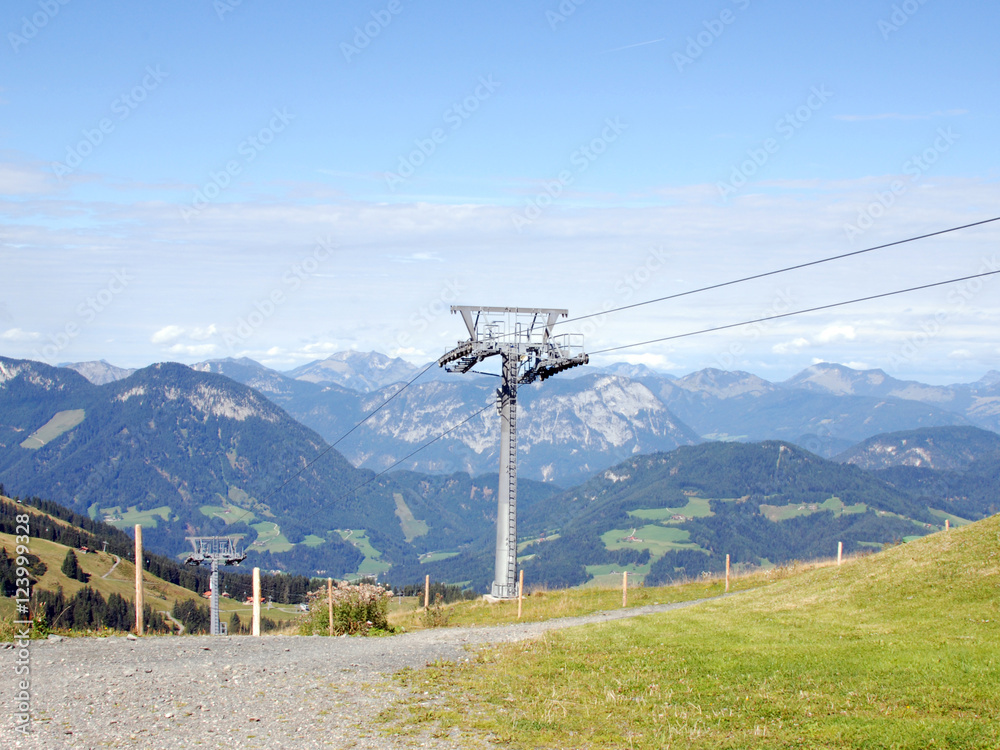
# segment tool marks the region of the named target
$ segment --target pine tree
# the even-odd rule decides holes
[[[62,573],[71,579],[83,582],[88,582],[89,576],[80,567],[73,549],[69,549],[61,567]]]

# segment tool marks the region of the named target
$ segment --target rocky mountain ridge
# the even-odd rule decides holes
[[[878,370],[861,371],[830,363],[817,364],[778,384],[745,372],[708,369],[677,378],[623,363],[606,368],[579,368],[539,386],[522,388],[519,413],[519,446],[522,476],[569,486],[627,456],[711,440],[787,440],[829,458],[874,435],[924,427],[968,426],[1000,431],[1000,380],[987,375],[977,383],[936,386],[897,380]],[[389,467],[446,430],[454,430],[400,464],[409,470],[444,474],[459,471],[477,474],[496,470],[500,428],[491,408],[475,414],[493,401],[498,378],[479,375],[452,375],[432,366],[396,399],[337,446],[354,465],[380,470]],[[197,370],[223,374],[259,391],[330,442],[338,440],[421,369],[376,353],[348,352],[282,374],[248,359],[213,360],[192,366]]]

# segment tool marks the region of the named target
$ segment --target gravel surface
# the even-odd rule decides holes
[[[5,713],[0,722],[1,748],[197,748],[453,748],[489,747],[488,738],[472,735],[388,737],[372,719],[396,702],[410,698],[389,676],[407,667],[420,668],[439,659],[456,662],[472,659],[469,647],[534,638],[550,630],[660,612],[696,604],[701,601],[611,611],[543,622],[483,628],[443,628],[380,638],[266,636],[261,638],[205,636],[130,638],[75,638],[32,642],[30,648],[32,735],[26,739],[12,728],[18,678],[15,674],[16,649],[0,647],[0,685]]]

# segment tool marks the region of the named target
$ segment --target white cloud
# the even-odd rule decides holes
[[[437,252],[416,252],[406,256],[393,255],[388,257],[397,262],[402,263],[444,262]]]
[[[302,348],[302,352],[307,354],[326,353],[334,353],[342,350],[344,347],[332,342],[316,342],[318,343],[309,344]]]
[[[5,303],[23,331],[59,332],[85,295],[97,293],[108,280],[89,258],[101,258],[110,267],[125,267],[136,280],[93,324],[92,334],[74,341],[74,359],[108,359],[139,366],[162,357],[171,345],[216,344],[222,355],[268,356],[289,366],[351,348],[389,352],[420,362],[451,347],[466,332],[456,316],[424,314],[429,304],[549,305],[568,308],[572,315],[601,312],[601,303],[631,303],[850,250],[842,230],[889,180],[889,176],[839,181],[818,180],[745,194],[720,207],[713,187],[655,191],[649,205],[577,208],[555,204],[520,237],[510,224],[511,207],[501,205],[377,204],[346,200],[297,205],[279,200],[269,203],[220,202],[189,225],[177,220],[175,205],[152,200],[114,205],[76,200],[22,200],[0,205],[5,231]],[[623,350],[605,356],[619,362],[627,355],[662,357],[671,372],[719,364],[719,352],[738,351],[726,367],[755,371],[764,363],[781,367],[804,366],[821,342],[825,359],[862,359],[881,369],[942,308],[949,313],[946,327],[907,366],[907,378],[938,369],[951,350],[982,352],[981,365],[995,368],[997,296],[983,293],[957,308],[943,289],[864,303],[846,311],[819,312],[733,331]],[[866,255],[862,273],[855,263],[832,264],[779,277],[793,308],[828,303],[974,272],[996,251],[998,225],[953,235],[947,257],[932,243],[909,245],[905,256],[893,250]],[[567,325],[558,331],[583,333],[592,352],[757,317],[774,298],[774,287],[749,284],[690,298],[683,304],[658,304]],[[975,207],[1000,201],[1000,181],[939,178],[932,191],[912,191],[857,241],[868,246],[971,221]],[[243,344],[253,352],[232,352],[222,340],[270,289],[285,291],[286,299]],[[289,269],[315,256],[317,237],[331,236],[344,251],[321,261],[320,272],[285,282]],[[633,290],[634,275],[654,247],[666,246],[671,266]],[[441,291],[450,279],[461,284],[462,294],[442,302]],[[36,262],[42,249],[62,273],[55,276]],[[169,255],[159,252],[155,237],[167,237],[176,251]],[[16,323],[0,309],[0,333]],[[572,267],[572,283],[553,283]],[[982,376],[977,368],[967,368],[968,381]],[[3,342],[12,354],[19,348],[8,336]],[[19,351],[26,356],[35,344],[24,342]],[[415,262],[392,263],[392,255]]]
[[[176,340],[184,335],[185,331],[182,327],[174,325],[169,325],[155,332],[149,342],[156,344],[165,344]]]
[[[861,371],[873,369],[870,364],[865,362],[855,361],[850,361],[842,363],[847,367],[852,369]]]
[[[188,336],[192,339],[198,341],[203,341],[217,335],[218,331],[214,323],[206,327],[197,327],[192,329],[188,332]]]
[[[8,341],[23,342],[37,340],[41,338],[41,334],[34,332],[24,331],[18,328],[14,328],[6,331],[2,334],[0,334],[0,339]]]
[[[39,194],[52,192],[51,179],[41,169],[40,165],[31,165],[7,163],[0,163],[0,195],[23,196],[27,194]]]
[[[846,325],[830,325],[818,334],[816,338],[817,342],[822,343],[829,343],[837,341],[847,340],[852,341],[856,339],[856,331],[854,326]]]
[[[797,353],[810,345],[810,340],[800,337],[791,341],[779,343],[772,347],[772,352],[779,354]]]
[[[958,360],[971,360],[975,358],[973,352],[968,349],[956,349],[948,354],[948,358]]]
[[[652,369],[669,370],[678,367],[666,355],[651,353],[642,353],[640,354],[625,354],[613,357],[613,360],[617,362],[624,362],[635,365],[644,365]]]
[[[414,347],[398,347],[400,348],[393,349],[388,352],[389,356],[394,357],[408,358],[417,356],[422,357],[426,355],[425,351]]]

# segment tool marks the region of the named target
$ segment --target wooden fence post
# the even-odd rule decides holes
[[[950,529],[950,519],[946,519],[945,526],[945,531],[949,531]]]
[[[142,525],[136,523],[135,527],[135,601],[136,623],[136,634],[140,636],[144,635],[144,596],[142,579],[143,559]]]
[[[842,564],[843,543],[842,542],[838,542],[837,562],[838,566]]]
[[[730,556],[728,553],[726,556],[725,581],[725,590],[728,594],[730,585]]]
[[[253,568],[252,587],[252,623],[251,634],[256,637],[260,637],[260,624],[261,616],[260,611],[261,589],[260,571],[259,567]]]
[[[429,608],[430,599],[429,598],[429,585],[430,587],[429,578],[429,574],[425,576],[425,587],[424,606],[425,610]]]
[[[333,636],[334,632],[333,613],[333,591],[332,578],[328,578],[327,582],[328,604],[328,631],[330,636]]]
[[[519,572],[518,599],[518,606],[517,619],[521,619],[522,613],[523,588],[524,584],[524,572],[523,567]]]
[[[622,592],[622,608],[627,607],[628,573],[627,571],[623,571]]]

